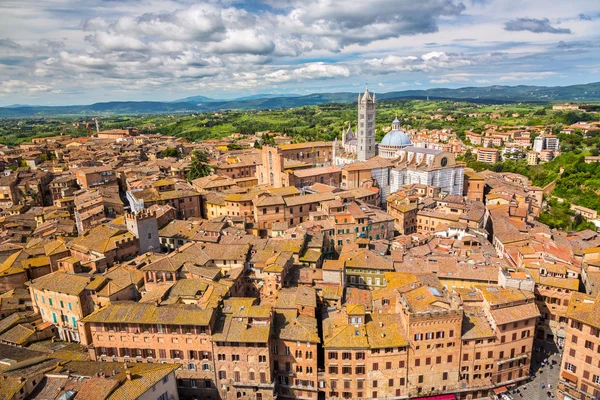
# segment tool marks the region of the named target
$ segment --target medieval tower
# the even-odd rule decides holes
[[[361,99],[360,93],[358,96],[358,107],[357,154],[358,161],[365,161],[375,156],[376,154],[375,130],[376,108],[376,103],[375,94],[371,95],[367,88]]]
[[[160,244],[156,214],[147,210],[143,210],[136,213],[125,213],[125,220],[128,231],[134,235],[139,239],[140,254],[150,251],[153,252],[160,252]]]

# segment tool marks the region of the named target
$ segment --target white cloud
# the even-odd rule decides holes
[[[322,63],[318,63],[312,63],[302,67],[290,70],[281,69],[267,74],[265,75],[265,79],[270,82],[283,82],[303,80],[320,79],[326,79],[344,77],[350,77],[350,72],[347,67]]]
[[[255,11],[255,7],[245,7],[251,0],[87,0],[41,0],[37,2],[2,0],[0,4],[0,74],[3,78],[2,93],[12,95],[18,103],[33,94],[64,92],[58,99],[66,99],[69,93],[84,91],[90,95],[117,93],[135,93],[136,98],[150,97],[159,100],[192,90],[233,91],[272,90],[275,85],[288,90],[315,92],[325,90],[351,90],[366,79],[380,83],[379,88],[416,87],[420,85],[518,83],[533,80],[558,83],[563,76],[599,80],[598,56],[588,44],[600,42],[596,19],[579,17],[599,15],[598,5],[584,0],[574,0],[568,3],[533,0],[523,3],[516,0],[497,1],[425,0],[370,0],[359,2],[343,0],[261,0],[274,8]],[[521,24],[510,31],[505,30],[505,23],[515,20]],[[566,32],[571,31],[570,35],[548,34]]]

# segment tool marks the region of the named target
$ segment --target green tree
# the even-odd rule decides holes
[[[213,168],[208,163],[208,155],[205,151],[195,150],[192,154],[192,158],[190,170],[188,174],[188,180],[191,181],[195,179],[207,176],[211,174]]]
[[[240,150],[244,148],[240,145],[241,144],[236,143],[231,143],[227,145],[228,150]]]
[[[180,154],[178,150],[174,148],[169,147],[162,151],[162,156],[166,158],[168,157],[172,157],[179,158]]]

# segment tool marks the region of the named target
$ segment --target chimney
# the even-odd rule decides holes
[[[132,379],[132,375],[130,370],[128,369],[125,370],[126,378],[129,381],[133,380]]]

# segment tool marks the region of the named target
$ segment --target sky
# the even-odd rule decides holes
[[[600,0],[204,0],[0,0],[0,105],[21,104],[53,105],[84,104],[105,101],[170,101],[198,95],[224,99],[261,93],[304,94],[319,92],[362,91],[367,84],[373,93],[425,88],[503,85],[567,85],[600,81]]]

